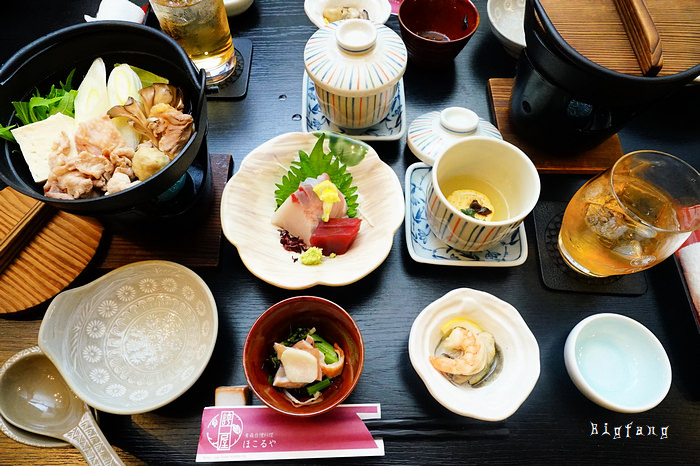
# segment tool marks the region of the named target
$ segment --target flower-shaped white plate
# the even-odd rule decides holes
[[[525,228],[523,223],[508,240],[502,241],[499,245],[485,251],[473,252],[462,251],[452,248],[441,241],[431,232],[426,216],[425,195],[432,168],[426,164],[418,162],[408,167],[405,177],[406,201],[406,243],[410,256],[417,262],[441,265],[483,267],[509,267],[521,265],[527,258],[528,253]]]
[[[169,403],[187,390],[199,378],[210,358],[217,338],[218,320],[216,304],[210,290],[202,279],[188,268],[172,262],[160,261],[144,261],[121,267],[86,285],[59,293],[49,306],[39,331],[39,346],[56,366],[72,390],[89,405],[102,411],[117,414],[132,414],[150,411]]]
[[[376,140],[398,140],[406,133],[406,108],[404,92],[403,79],[399,80],[397,91],[387,117],[374,126],[360,130],[346,130],[330,122],[323,114],[318,103],[313,81],[309,77],[304,71],[302,98],[302,131],[307,132],[330,131],[347,135],[355,139],[367,141]]]
[[[389,254],[395,233],[403,221],[404,203],[401,185],[394,171],[380,159],[374,149],[364,143],[339,135],[330,134],[325,141],[325,150],[329,151],[328,138],[341,139],[354,147],[361,147],[367,150],[361,163],[348,168],[358,189],[359,218],[363,219],[356,240],[347,252],[332,259],[326,257],[321,265],[307,266],[298,261],[299,254],[288,252],[281,247],[278,229],[270,220],[276,206],[274,194],[275,186],[287,172],[292,161],[298,159],[299,150],[309,153],[318,139],[314,133],[286,133],[267,142],[255,149],[245,157],[238,170],[225,187],[221,203],[221,221],[224,234],[237,249],[242,260],[251,273],[270,284],[287,289],[302,289],[317,285],[341,286],[357,281],[377,268]]]
[[[370,20],[376,23],[385,24],[391,13],[391,5],[388,0],[305,0],[304,5],[305,12],[313,24],[320,28],[327,24],[323,14],[324,9],[328,7],[351,7],[367,11]]]
[[[500,421],[512,415],[528,397],[538,380],[540,371],[539,348],[536,339],[519,313],[513,306],[486,292],[461,287],[452,291],[430,304],[417,316],[411,328],[408,345],[411,363],[433,397],[447,409],[460,415],[488,421]],[[494,336],[502,366],[477,386],[456,386],[429,363],[429,356],[434,354],[442,335],[440,328],[449,321],[457,318],[464,318],[472,321]]]

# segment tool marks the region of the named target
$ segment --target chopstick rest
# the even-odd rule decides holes
[[[38,200],[20,219],[0,243],[0,274],[11,263],[24,247],[38,232],[55,213],[55,209],[51,206]]]

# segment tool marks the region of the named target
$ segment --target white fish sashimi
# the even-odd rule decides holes
[[[304,185],[290,195],[273,215],[271,220],[273,224],[278,226],[286,230],[292,235],[300,238],[307,244],[309,244],[310,238],[322,216],[323,212],[323,206],[320,200],[309,185]]]
[[[273,215],[271,219],[272,223],[286,230],[292,235],[300,238],[308,245],[312,234],[323,217],[323,204],[312,188],[317,184],[330,178],[325,173],[316,178],[309,178],[302,183],[298,190],[291,194],[283,203]],[[330,217],[337,218],[346,216],[347,206],[343,195],[339,192],[340,201],[333,204]]]

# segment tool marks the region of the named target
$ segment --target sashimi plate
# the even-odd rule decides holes
[[[401,183],[392,169],[382,161],[372,147],[358,140],[334,133],[300,133],[285,133],[266,142],[252,151],[245,157],[236,173],[227,184],[222,195],[221,208],[221,222],[224,235],[237,248],[242,261],[251,273],[268,283],[286,289],[304,289],[317,285],[340,286],[352,283],[368,275],[382,263],[390,252],[395,234],[404,219],[404,199]],[[357,164],[346,167],[353,177],[353,185],[357,186],[359,217],[362,221],[360,230],[355,241],[347,252],[334,258],[324,258],[322,264],[310,266],[302,264],[297,253],[288,252],[281,246],[278,228],[270,222],[276,207],[274,192],[293,161],[298,159],[300,150],[309,154],[321,134],[326,134],[324,145],[327,153],[334,144],[334,152],[352,153]]]

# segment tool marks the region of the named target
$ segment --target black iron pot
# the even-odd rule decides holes
[[[647,77],[628,75],[605,68],[587,59],[570,46],[559,34],[538,0],[527,0],[525,11],[525,22],[526,50],[519,58],[511,102],[511,115],[515,129],[541,145],[555,148],[588,147],[595,146],[618,131],[635,116],[643,111],[656,101],[671,94],[700,74],[700,64],[681,73],[659,77]]]
[[[35,183],[20,151],[16,144],[5,141],[0,156],[0,179],[17,191],[72,213],[101,217],[128,212],[138,212],[142,205],[144,213],[153,211],[153,207],[169,197],[167,191],[182,180],[189,168],[202,150],[206,153],[206,147],[203,143],[207,132],[207,123],[204,73],[197,70],[182,48],[173,40],[158,30],[133,23],[112,21],[82,24],[59,30],[33,42],[17,52],[0,70],[0,122],[5,125],[15,122],[12,101],[26,100],[36,87],[44,93],[54,84],[64,81],[71,70],[75,69],[74,83],[77,87],[94,59],[101,56],[109,71],[114,64],[125,63],[145,69],[169,79],[170,83],[182,89],[185,97],[185,111],[193,116],[195,131],[189,142],[168,166],[148,179],[126,190],[111,195],[88,199],[60,200],[44,197],[42,184]]]

